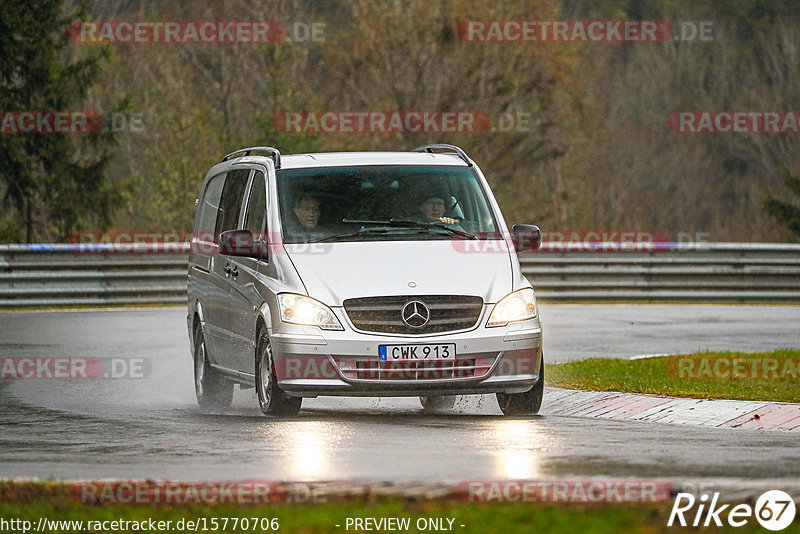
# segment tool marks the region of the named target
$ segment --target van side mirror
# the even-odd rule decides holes
[[[255,257],[262,257],[261,250],[263,243],[259,242],[257,247],[251,230],[230,230],[222,232],[219,236],[219,241],[218,248],[220,254],[232,256]]]
[[[512,227],[512,234],[515,250],[519,252],[526,250],[536,251],[540,248],[542,239],[539,227],[532,225],[519,224]]]

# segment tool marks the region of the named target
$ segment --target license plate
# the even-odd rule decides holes
[[[456,344],[414,344],[412,345],[379,345],[379,357],[380,361],[393,362],[426,360],[455,360],[456,354]]]

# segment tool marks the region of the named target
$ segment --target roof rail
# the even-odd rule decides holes
[[[269,152],[275,164],[276,169],[281,169],[281,155],[278,149],[271,147],[251,147],[247,148],[241,149],[226,155],[220,160],[223,162],[236,156],[247,156],[254,151],[258,151]]]
[[[464,150],[454,145],[446,144],[431,144],[418,147],[411,151],[418,152],[435,153],[434,150],[447,150],[447,153],[457,154],[460,158],[466,162],[468,166],[473,166],[473,162],[469,158]]]

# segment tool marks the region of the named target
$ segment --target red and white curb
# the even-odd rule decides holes
[[[695,399],[632,393],[583,391],[554,388],[546,388],[542,411],[543,415],[599,418],[613,420],[627,420],[708,427],[791,432],[800,433],[800,404],[756,401]]]

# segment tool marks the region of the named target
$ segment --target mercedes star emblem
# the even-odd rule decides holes
[[[402,310],[402,319],[410,328],[422,328],[430,321],[430,311],[426,304],[416,299],[405,304]]]

